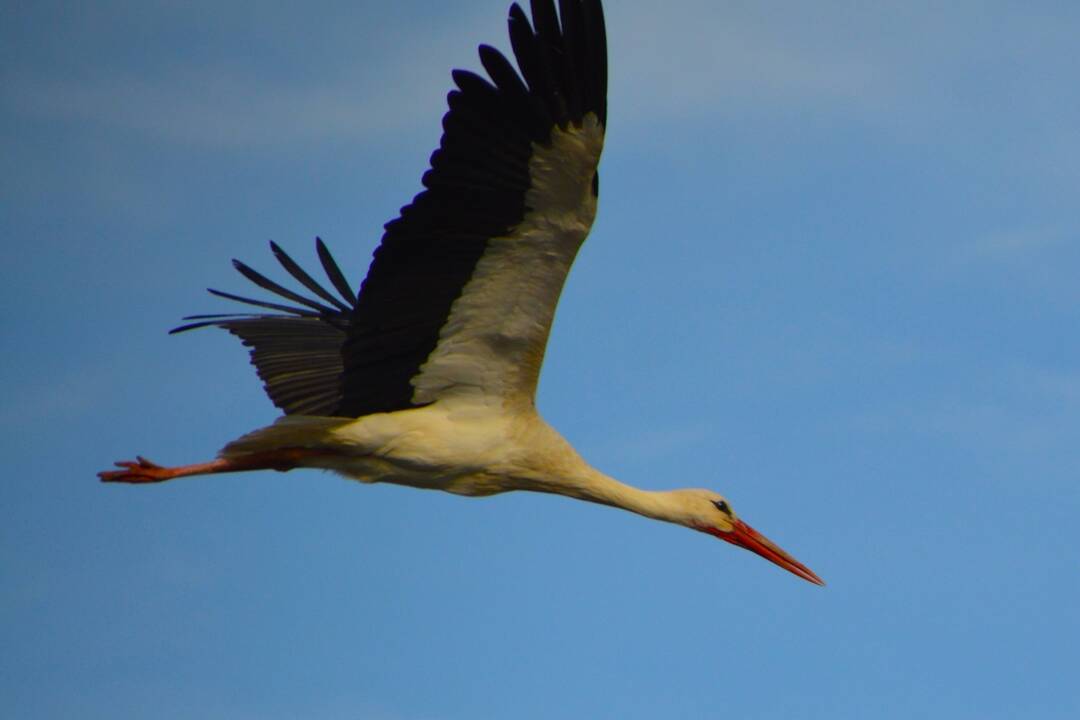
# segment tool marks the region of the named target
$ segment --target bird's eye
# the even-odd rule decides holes
[[[726,501],[720,500],[713,503],[717,508],[719,510],[726,515],[731,516],[731,511],[730,507]]]

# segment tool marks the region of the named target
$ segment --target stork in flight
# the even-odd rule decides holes
[[[606,39],[601,0],[558,0],[531,0],[532,23],[516,3],[509,10],[509,35],[518,70],[497,50],[481,44],[478,55],[490,79],[455,69],[440,143],[421,182],[425,189],[389,223],[358,293],[354,292],[321,240],[316,240],[318,258],[336,295],[314,279],[273,242],[270,247],[279,263],[311,296],[285,288],[236,260],[233,265],[251,282],[293,303],[288,305],[210,290],[212,294],[272,312],[192,316],[172,333],[213,325],[241,338],[272,402],[285,413],[276,422],[227,444],[212,462],[165,468],[140,457],[98,474],[104,482],[153,483],[186,476],[266,469],[322,468],[366,483],[385,482],[480,497],[515,490],[552,493],[620,508],[704,532],[752,551],[809,582],[824,584],[817,575],[741,520],[721,495],[705,490],[644,491],[619,482],[590,466],[535,410],[536,385],[558,298],[574,257],[592,225],[597,209],[599,162],[606,123]]]

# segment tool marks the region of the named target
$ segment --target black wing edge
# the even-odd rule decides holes
[[[490,239],[506,235],[524,219],[530,182],[529,165],[534,145],[549,146],[556,127],[566,130],[572,124],[580,127],[588,113],[594,113],[602,126],[606,124],[607,56],[604,18],[600,0],[558,0],[558,14],[553,0],[531,0],[531,22],[517,2],[510,7],[508,18],[509,38],[518,69],[499,51],[487,45],[479,46],[479,57],[488,78],[466,70],[451,72],[456,88],[449,93],[441,140],[421,181],[424,189],[385,226],[385,233],[360,292],[344,349],[344,397],[339,413],[353,417],[414,407],[412,381],[435,348],[451,307],[470,278]]]
[[[553,0],[531,0],[531,23],[519,4],[514,2],[509,9],[508,27],[512,50],[521,76],[496,49],[483,45],[479,48],[481,61],[491,80],[490,85],[512,103],[524,103],[532,116],[532,140],[547,144],[554,124],[565,130],[571,123],[579,125],[586,114],[594,113],[602,126],[607,127],[607,53],[605,20],[600,0],[558,0],[558,17]],[[466,93],[477,88],[464,87],[458,82],[459,88]],[[455,83],[459,80],[458,74],[472,75],[455,70]]]
[[[326,276],[340,298],[318,283],[275,243],[269,243],[274,256],[289,275],[316,297],[306,297],[275,282],[239,261],[233,260],[234,267],[252,283],[295,304],[290,305],[244,297],[208,288],[213,295],[279,313],[236,313],[188,316],[182,319],[194,321],[169,330],[174,334],[205,327],[221,327],[239,338],[250,349],[251,360],[272,402],[286,414],[330,416],[336,414],[342,400],[342,347],[346,339],[351,314],[356,304],[356,297],[337,264],[321,239],[316,238],[316,250]]]

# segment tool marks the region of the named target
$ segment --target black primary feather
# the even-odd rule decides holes
[[[316,281],[276,244],[271,242],[272,252],[286,271],[310,291],[331,304],[325,305],[292,291],[269,279],[239,261],[234,261],[234,266],[251,282],[288,300],[298,303],[301,307],[247,298],[213,289],[208,291],[216,296],[282,313],[278,314],[240,313],[225,315],[191,315],[183,319],[198,321],[174,328],[170,333],[177,333],[209,326],[221,327],[241,339],[242,343],[251,349],[251,359],[271,401],[286,414],[334,415],[342,401],[342,367],[341,348],[345,340],[351,312],[356,302],[341,302]],[[330,281],[346,300],[351,298],[351,292],[337,265],[321,240],[317,239],[316,245],[321,263]]]

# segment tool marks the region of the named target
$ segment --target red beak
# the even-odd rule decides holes
[[[767,538],[742,521],[736,519],[734,527],[731,531],[727,532],[711,529],[705,531],[723,540],[751,551],[796,575],[808,581],[821,586],[826,585],[817,575]]]

